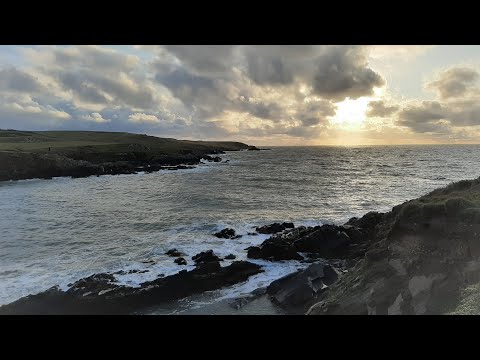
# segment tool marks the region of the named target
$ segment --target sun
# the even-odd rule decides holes
[[[366,118],[366,112],[368,105],[372,98],[363,97],[358,99],[347,99],[341,102],[336,103],[337,107],[336,115],[332,119],[332,123],[342,128],[347,129],[359,129],[364,122]]]
[[[371,101],[377,100],[382,97],[384,90],[383,88],[374,88],[374,95],[371,97],[361,97],[357,99],[352,99],[348,98],[340,102],[336,102],[337,110],[335,116],[332,117],[332,123],[336,125],[337,127],[348,130],[355,130],[361,128],[366,119],[366,113],[368,105]]]

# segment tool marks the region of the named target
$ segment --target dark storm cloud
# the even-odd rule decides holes
[[[421,133],[430,132],[445,131],[445,122],[441,122],[440,120],[447,120],[449,113],[449,111],[438,102],[434,101],[423,101],[420,105],[409,105],[400,112],[396,124],[400,126],[404,126],[409,128],[415,132]]]
[[[283,62],[281,58],[275,57],[264,57],[258,56],[252,52],[247,55],[248,69],[248,73],[251,79],[258,85],[281,85],[290,84],[293,80],[293,75]]]
[[[317,125],[321,123],[323,124],[327,122],[326,118],[335,115],[336,107],[335,105],[328,101],[323,100],[321,101],[313,101],[298,107],[296,118],[302,122],[303,126],[310,126]]]
[[[13,67],[9,67],[4,69],[0,70],[0,91],[5,91],[22,92],[31,93],[41,91],[43,87],[36,78],[24,72]]]
[[[468,68],[462,67],[458,67],[447,70],[440,74],[439,79],[428,84],[427,83],[427,88],[432,89],[438,92],[443,100],[445,99],[462,96],[477,80],[479,77],[478,71]]]
[[[433,101],[423,101],[420,105],[414,106],[410,106],[402,110],[399,115],[402,120],[414,122],[426,122],[438,120],[445,118],[446,114],[446,111],[439,102]]]
[[[315,93],[325,98],[339,101],[347,97],[354,99],[364,96],[373,95],[373,87],[382,87],[385,83],[381,76],[368,67],[367,59],[361,47],[355,47],[343,46],[341,47],[333,47],[324,52],[316,61],[316,71],[313,80],[313,85]]]
[[[71,90],[75,92],[81,100],[87,102],[97,104],[104,104],[108,103],[108,99],[91,83],[84,80],[86,79],[80,74],[72,73],[59,73],[55,75],[59,81],[63,86],[64,89]]]
[[[386,105],[386,103],[382,100],[378,100],[380,101],[371,101],[368,105],[368,109],[366,113],[367,116],[372,117],[387,117],[395,113],[399,110],[399,106],[394,105],[390,106]]]

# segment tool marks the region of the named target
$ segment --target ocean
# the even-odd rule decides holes
[[[388,211],[396,205],[458,180],[477,178],[480,174],[480,145],[406,145],[396,146],[319,147],[274,147],[270,150],[230,152],[221,156],[225,162],[203,164],[192,170],[163,171],[148,174],[105,176],[74,179],[64,178],[0,182],[0,304],[6,304],[26,295],[41,292],[56,284],[66,290],[69,283],[95,273],[137,269],[149,272],[117,275],[119,283],[134,286],[155,278],[160,274],[169,275],[184,269],[194,269],[192,256],[209,248],[222,257],[232,253],[240,260],[246,259],[246,247],[263,242],[269,235],[247,235],[255,226],[291,220],[296,225],[318,225],[326,223],[343,223],[353,216],[361,216],[370,211]],[[238,297],[307,265],[294,261],[272,262],[251,260],[264,266],[265,272],[251,277],[247,282],[149,310],[153,314],[196,313],[221,300]],[[173,247],[187,254],[188,266],[178,266],[164,253]],[[228,226],[244,237],[238,239],[218,239],[211,234]]]

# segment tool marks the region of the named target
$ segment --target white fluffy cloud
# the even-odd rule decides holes
[[[143,122],[158,123],[159,121],[159,119],[154,115],[148,115],[144,113],[136,113],[129,116],[129,121],[134,122]]]
[[[101,114],[97,112],[94,112],[94,113],[86,115],[81,116],[82,119],[88,121],[90,121],[98,123],[104,123],[109,122],[112,120],[103,118]]]

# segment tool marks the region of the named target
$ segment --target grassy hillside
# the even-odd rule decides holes
[[[168,154],[172,154],[184,151],[207,151],[210,149],[238,150],[245,149],[249,146],[242,143],[236,142],[223,142],[178,140],[170,138],[162,138],[151,136],[119,132],[63,131],[54,131],[32,132],[8,130],[0,130],[0,151],[12,151],[43,152],[48,151],[49,146],[53,151],[60,152],[76,151],[79,148],[90,148],[95,147],[95,150],[105,152],[124,151],[130,145],[135,145],[140,149]]]
[[[463,180],[435,190],[426,195],[394,207],[390,212],[384,214],[370,213],[359,219],[352,219],[349,224],[370,228],[372,232],[371,238],[367,239],[365,256],[319,302],[310,308],[308,314],[466,314],[479,314],[480,264],[480,178],[473,180]]]
[[[59,131],[34,132],[7,130],[0,130],[0,180],[14,180],[34,178],[49,178],[57,176],[83,176],[128,173],[135,173],[139,167],[153,166],[158,170],[160,166],[174,166],[184,164],[195,165],[207,154],[250,149],[248,145],[237,142],[190,141],[119,132]]]

